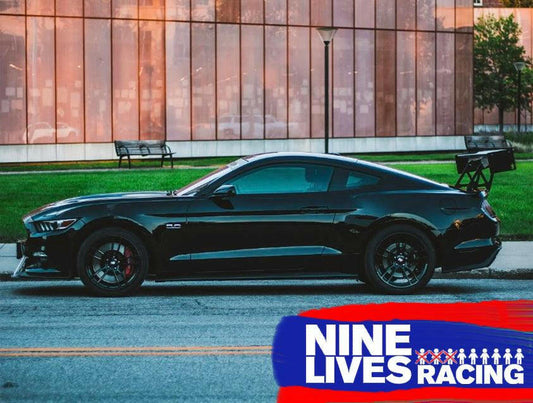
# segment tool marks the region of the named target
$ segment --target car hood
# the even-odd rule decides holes
[[[27,214],[23,219],[26,220],[27,218],[36,219],[46,219],[57,216],[73,207],[81,207],[85,205],[98,204],[122,203],[142,199],[158,199],[171,197],[171,192],[153,191],[151,192],[127,192],[89,195],[70,198],[45,205]]]

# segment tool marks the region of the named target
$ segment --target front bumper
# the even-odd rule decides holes
[[[24,278],[47,279],[51,278],[60,279],[68,279],[73,277],[68,270],[61,269],[63,260],[58,253],[57,244],[54,240],[50,243],[47,238],[28,238],[28,240],[19,240],[16,244],[16,257],[20,260],[12,276],[14,278]],[[66,258],[69,254],[64,252],[63,257]],[[54,254],[49,256],[49,250]]]

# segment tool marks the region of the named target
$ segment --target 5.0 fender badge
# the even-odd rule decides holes
[[[182,225],[179,223],[167,223],[166,225],[166,229],[172,230],[181,229]]]

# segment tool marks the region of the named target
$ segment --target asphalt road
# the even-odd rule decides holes
[[[276,327],[282,316],[295,314],[308,309],[349,304],[379,303],[392,301],[434,302],[533,299],[532,282],[525,280],[433,280],[421,295],[396,297],[375,295],[364,284],[347,281],[290,281],[146,283],[138,296],[127,298],[91,298],[79,282],[0,282],[0,401],[27,400],[88,400],[125,401],[146,400],[193,401],[275,401],[277,386],[272,374],[269,350]]]

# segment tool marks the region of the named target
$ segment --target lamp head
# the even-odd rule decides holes
[[[333,39],[337,30],[336,28],[326,27],[321,27],[316,29],[320,37],[324,44],[330,44]]]

